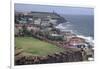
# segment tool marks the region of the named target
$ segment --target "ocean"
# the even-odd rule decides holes
[[[57,27],[58,28],[59,28],[63,31],[70,31],[78,35],[90,38],[90,39],[94,39],[94,16],[92,15],[60,15],[63,17],[67,20],[67,22],[59,24]]]

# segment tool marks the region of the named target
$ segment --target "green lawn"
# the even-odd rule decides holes
[[[18,48],[24,49],[22,50],[26,53],[29,53],[33,55],[43,56],[44,55],[52,54],[57,52],[61,52],[65,50],[63,49],[58,47],[52,44],[48,43],[44,41],[42,41],[38,39],[31,37],[15,37],[15,47]]]

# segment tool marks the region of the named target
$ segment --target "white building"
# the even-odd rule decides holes
[[[37,19],[35,19],[34,22],[35,25],[40,25],[41,21],[41,19],[39,18]]]

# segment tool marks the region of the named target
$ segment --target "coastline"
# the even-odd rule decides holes
[[[56,45],[58,47],[60,47],[64,49],[71,54],[73,55],[71,56],[70,57],[74,56],[72,57],[75,57],[75,58],[72,58],[67,61],[69,62],[74,61],[89,61],[89,58],[93,58],[94,56],[92,51],[94,51],[93,49],[94,45],[92,44],[91,46],[90,42],[86,41],[86,39],[81,36],[79,38],[79,35],[74,33],[70,31],[65,31],[67,32],[61,31],[61,29],[54,27],[59,24],[59,19],[63,19],[62,20],[64,19],[59,17],[60,15],[57,14],[57,17],[55,13],[50,13],[48,14],[37,12],[35,14],[33,14],[34,12],[33,13],[29,14],[31,13],[25,14],[27,13],[16,14],[16,18],[14,18],[19,20],[15,20],[15,37],[24,37],[28,36],[29,37],[33,37],[42,41],[43,41]],[[37,55],[35,58],[35,59],[30,59],[30,61],[28,61],[28,57],[24,56],[20,56],[22,55],[19,56],[22,57],[17,60],[15,58],[16,63],[20,64],[18,65],[20,65],[21,62],[20,62],[18,63],[18,60],[19,61],[23,58],[25,59],[23,61],[27,61],[26,65],[27,64],[31,63],[32,65],[31,60],[35,61],[36,59],[37,61],[33,63],[37,64],[41,63],[38,61],[40,61]],[[65,53],[66,52],[61,52],[59,53],[63,53],[64,55],[65,57],[63,58],[64,57],[58,57],[64,59],[67,56],[69,55],[67,54],[64,54]],[[76,60],[75,53],[77,52],[81,54],[79,55],[78,53],[77,59],[78,60]],[[53,63],[48,61],[47,61],[47,59],[43,58],[44,59],[42,60],[47,62],[46,63]],[[54,59],[50,58],[54,56],[51,55],[49,55],[50,59],[48,58],[48,59],[49,60],[53,59],[52,60]],[[60,60],[63,62],[65,62],[65,60]],[[55,60],[55,63],[58,62],[58,58],[56,62]],[[31,58],[33,57],[28,56]],[[24,62],[21,64],[26,63]],[[37,16],[36,14],[37,13]],[[27,20],[28,19],[30,20]],[[81,57],[78,57],[79,56]]]

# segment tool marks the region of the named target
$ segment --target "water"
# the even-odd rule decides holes
[[[69,30],[74,33],[78,35],[85,36],[83,37],[88,37],[89,38],[90,37],[94,39],[94,16],[92,15],[62,15],[67,21],[67,22],[59,24],[57,27],[64,31],[69,31]]]

